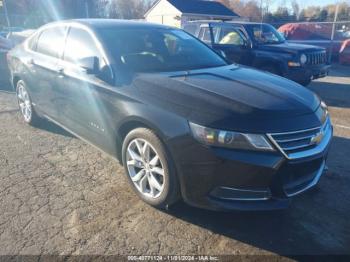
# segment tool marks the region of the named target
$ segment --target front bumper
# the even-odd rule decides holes
[[[256,152],[206,147],[188,137],[186,142],[176,144],[181,147],[181,154],[176,155],[177,170],[179,175],[183,199],[189,204],[197,207],[215,210],[270,210],[287,208],[290,202],[290,198],[311,188],[317,184],[323,173],[333,132],[332,127],[329,134],[313,153],[294,159],[289,159],[279,151],[273,152]],[[187,143],[191,146],[183,146]]]
[[[296,82],[303,82],[320,78],[327,76],[329,74],[330,68],[332,66],[325,64],[321,65],[311,65],[299,67],[289,67],[287,71],[284,76],[285,77],[292,80]]]

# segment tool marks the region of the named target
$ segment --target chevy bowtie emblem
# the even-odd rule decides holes
[[[316,145],[320,144],[320,143],[322,140],[324,136],[324,132],[322,131],[320,131],[320,132],[312,137],[310,141],[310,145]]]

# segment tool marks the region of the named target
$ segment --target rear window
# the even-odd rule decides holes
[[[208,43],[210,44],[211,42],[211,36],[209,27],[202,27],[200,30],[198,38],[202,40],[203,42]]]
[[[187,24],[189,25],[185,25],[183,29],[189,33],[195,36],[197,29],[197,25],[193,24]]]
[[[36,51],[42,54],[49,56],[58,58],[62,55],[65,42],[66,27],[53,27],[45,30],[41,33],[36,47]]]

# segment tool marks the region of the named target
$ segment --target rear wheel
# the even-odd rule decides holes
[[[25,83],[23,80],[21,80],[17,82],[16,87],[16,91],[17,99],[21,115],[22,115],[23,119],[26,123],[31,125],[35,125],[39,123],[40,119],[35,112],[33,107],[32,102]]]
[[[123,164],[130,183],[139,197],[152,206],[159,208],[164,208],[176,202],[179,198],[179,187],[174,166],[170,157],[161,141],[151,130],[144,128],[137,128],[129,133],[126,137],[123,144]]]

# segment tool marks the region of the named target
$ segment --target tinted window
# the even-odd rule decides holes
[[[195,35],[197,30],[197,25],[195,24],[189,24],[184,26],[184,30],[193,35]]]
[[[49,28],[43,31],[40,35],[37,45],[37,52],[50,56],[55,57],[60,57],[63,51],[65,40],[66,27],[54,27],[53,28]]]
[[[205,68],[222,66],[227,64],[224,60],[213,51],[205,45],[189,34],[181,30],[173,29],[164,29],[149,27],[151,28],[124,28],[126,29],[112,28],[100,29],[99,33],[105,45],[113,56],[118,65],[128,70],[139,72],[158,72],[181,71]]]
[[[256,24],[258,25],[253,25],[249,26],[249,30],[250,30],[253,37],[254,41],[260,44],[276,44],[281,43],[285,41],[284,37],[272,26],[267,24]]]
[[[245,40],[244,39],[240,31],[235,29],[231,27],[213,27],[213,30],[217,32],[215,39],[215,43],[217,44],[224,45],[235,45],[240,46],[244,45]]]
[[[69,31],[68,37],[66,42],[66,46],[64,56],[64,60],[75,63],[77,61],[83,58],[92,57],[98,57],[102,62],[101,55],[92,37],[88,32],[83,29],[77,28],[71,28]]]
[[[200,38],[203,42],[207,43],[211,43],[211,38],[210,31],[209,27],[203,27],[200,29],[199,36],[199,40]]]

